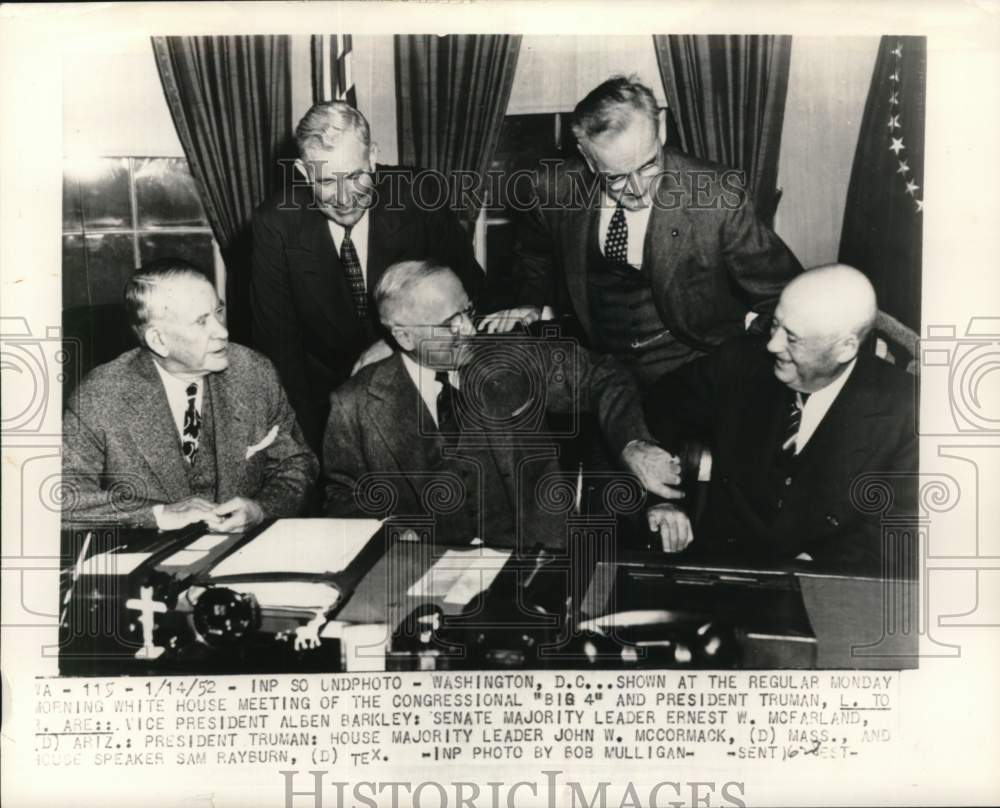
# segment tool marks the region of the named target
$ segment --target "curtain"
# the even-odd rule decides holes
[[[653,37],[668,104],[678,127],[682,149],[693,156],[721,163],[746,172],[746,184],[761,219],[769,224],[772,220],[780,197],[776,187],[779,150],[787,90],[791,49],[791,36],[750,35],[736,36],[710,35],[670,35]]]
[[[177,132],[226,266],[226,295],[230,334],[237,341],[250,341],[249,286],[251,234],[250,226],[253,209],[280,183],[279,157],[290,156],[291,104],[288,36],[208,36],[204,37],[152,37],[152,45],[163,88]]]
[[[925,37],[882,36],[860,130],[846,201],[839,260],[865,271],[875,287],[881,308],[915,331],[920,331],[921,296],[923,183],[926,62],[926,41]]]
[[[496,149],[512,86],[521,36],[491,35],[456,35],[440,37],[431,35],[401,35],[395,37],[397,102],[397,117],[401,164],[447,173],[470,170],[478,175],[480,189],[485,187],[485,173]],[[466,195],[460,215],[468,222],[474,221],[479,212],[480,193]]]

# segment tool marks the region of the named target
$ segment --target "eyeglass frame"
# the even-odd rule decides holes
[[[646,179],[653,179],[662,172],[661,160],[662,150],[658,147],[657,152],[641,166],[627,173],[611,175],[604,172],[597,172],[609,189],[619,193],[628,186],[630,180],[636,176]]]
[[[448,328],[454,335],[466,317],[475,327],[477,318],[477,308],[475,302],[470,301],[467,306],[451,315],[441,322],[437,323],[391,323],[390,328]]]

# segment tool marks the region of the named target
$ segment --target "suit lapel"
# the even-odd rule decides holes
[[[563,240],[566,247],[565,275],[569,294],[574,311],[585,333],[591,334],[591,323],[587,284],[588,253],[599,226],[600,206],[602,195],[598,195],[596,202],[588,207],[572,208],[565,218],[565,236]]]
[[[207,377],[212,396],[213,418],[216,451],[217,489],[220,502],[224,502],[240,492],[246,467],[245,453],[251,442],[249,432],[252,420],[245,401],[255,395],[253,390],[244,389],[232,372],[227,370]]]
[[[177,429],[171,413],[162,381],[152,359],[146,350],[140,350],[134,360],[134,383],[123,395],[125,404],[133,413],[132,439],[143,459],[162,488],[166,499],[173,503],[191,495]]]
[[[320,302],[329,324],[337,332],[345,332],[344,323],[351,323],[356,326],[358,322],[350,287],[342,267],[326,218],[319,211],[305,210],[301,218],[302,225],[298,235],[297,248],[300,252],[295,271],[299,272],[312,297]]]
[[[373,290],[384,271],[391,264],[409,247],[413,246],[413,234],[406,232],[410,214],[401,205],[397,211],[390,207],[392,189],[390,181],[383,181],[377,185],[378,199],[384,200],[383,204],[373,206],[369,211],[368,251],[367,266],[367,289]]]
[[[429,468],[427,460],[430,444],[439,449],[440,437],[421,434],[420,419],[426,424],[434,424],[403,364],[400,355],[396,354],[378,366],[372,377],[367,390],[371,405],[365,408],[365,417],[370,428],[378,434],[386,450],[412,490],[416,501],[420,501],[420,489],[411,477],[415,473],[426,472]]]
[[[887,400],[873,380],[876,359],[861,355],[852,373],[799,456],[802,469],[815,465],[811,457],[822,458],[823,466],[841,468],[848,473],[862,466],[867,458],[880,443],[878,436],[892,417]]]
[[[681,257],[690,253],[687,243],[691,236],[691,222],[685,212],[685,207],[679,204],[662,204],[683,192],[683,188],[671,187],[672,179],[676,174],[670,172],[670,156],[668,151],[664,159],[664,164],[668,170],[662,178],[657,198],[653,204],[643,250],[643,265],[652,275],[655,299],[659,301],[667,299],[667,291],[674,278]]]

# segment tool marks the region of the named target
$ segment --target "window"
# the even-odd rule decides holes
[[[172,157],[101,157],[65,161],[63,178],[63,308],[121,302],[125,283],[133,271],[144,263],[164,257],[183,258],[214,279],[214,247],[212,234],[185,159]]]

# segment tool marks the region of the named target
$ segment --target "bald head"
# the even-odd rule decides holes
[[[876,295],[868,279],[859,271],[846,265],[834,264],[807,271],[798,276],[785,287],[776,309],[768,349],[775,356],[775,375],[792,389],[810,393],[821,389],[838,377],[856,356],[859,348],[872,329],[877,313]]]

